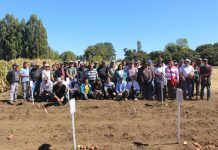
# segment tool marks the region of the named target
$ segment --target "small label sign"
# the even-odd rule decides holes
[[[183,99],[183,91],[181,89],[177,89],[176,96],[176,100],[177,98],[178,103],[181,103]]]
[[[71,99],[69,102],[70,106],[70,113],[73,114],[76,112],[75,101],[75,99]]]

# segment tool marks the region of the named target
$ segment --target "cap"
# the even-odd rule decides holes
[[[186,59],[185,62],[192,62],[188,59]]]
[[[57,82],[62,82],[62,80],[59,76],[59,78],[57,78]]]
[[[45,66],[45,67],[49,67],[50,65],[46,63]]]
[[[208,59],[206,58],[204,58],[203,61],[208,61]]]
[[[16,66],[18,67],[20,65],[16,63],[15,64],[14,62],[13,67]]]

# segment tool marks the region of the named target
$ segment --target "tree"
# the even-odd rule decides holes
[[[63,62],[67,61],[67,62],[76,60],[76,55],[71,51],[66,51],[62,53],[61,53],[60,57]]]
[[[87,61],[99,61],[97,62],[104,60],[108,61],[113,60],[114,60],[116,56],[116,52],[114,48],[113,47],[112,43],[107,43],[108,42],[104,43],[97,43],[96,45],[90,46],[85,50],[85,54],[84,55]]]
[[[137,51],[142,51],[141,41],[137,41]]]
[[[188,44],[188,40],[185,38],[180,38],[176,40],[176,45],[182,48],[188,48],[189,47]]]
[[[43,25],[42,21],[38,19],[36,15],[31,15],[30,19],[29,20],[26,25],[26,32],[27,44],[25,50],[27,51],[24,53],[28,55],[26,56],[32,59],[37,58],[43,58],[47,57],[49,50],[47,39],[47,35],[46,30]]]
[[[129,61],[137,60],[141,60],[142,62],[142,60],[147,58],[147,53],[143,51],[142,50],[138,51],[134,49],[129,49],[125,48],[124,51],[124,56],[125,56],[124,60]]]

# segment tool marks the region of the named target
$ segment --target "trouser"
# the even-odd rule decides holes
[[[52,93],[48,91],[44,91],[41,95],[41,96],[40,100],[43,101],[48,101],[46,102],[50,101],[52,97]]]
[[[32,82],[32,87],[30,87],[31,99],[32,101],[34,98],[35,94],[35,90],[36,88],[38,83],[36,82],[38,81],[32,81],[33,83]]]
[[[194,91],[196,91],[196,97],[199,96],[200,92],[200,80],[195,79],[192,84],[192,96],[194,96]]]
[[[80,92],[78,91],[74,91],[70,92],[70,99],[75,98],[76,100],[80,98]]]
[[[84,100],[92,99],[94,97],[92,96],[94,95],[90,94],[81,93],[81,98]]]
[[[122,98],[126,99],[127,98],[129,94],[128,90],[124,90],[122,94],[123,95],[117,95],[117,99],[124,99]]]
[[[183,95],[184,99],[187,99],[187,95],[188,96],[190,100],[192,96],[192,83],[193,81],[189,79],[186,79],[183,83]]]
[[[114,89],[109,87],[105,87],[104,89],[105,93],[105,98],[111,98],[109,97],[114,98],[114,94],[112,94],[116,91]]]
[[[23,99],[28,99],[29,97],[29,81],[25,82],[22,82],[22,89],[23,95]]]
[[[129,95],[129,99],[133,99],[137,98],[137,97],[139,93],[139,91],[137,90],[132,90],[134,89],[130,90]]]
[[[156,81],[155,84],[156,95],[158,100],[162,100],[163,97],[163,100],[166,96],[166,89],[165,84],[163,88],[162,86],[161,88],[161,82],[163,82],[162,84],[164,84],[164,82],[162,81]]]
[[[16,102],[17,98],[18,90],[18,82],[13,82],[15,83],[10,83],[10,102]]]
[[[207,99],[209,100],[211,96],[210,85],[211,85],[210,81],[207,80],[209,79],[203,79],[201,82],[201,91],[200,96],[202,100],[204,96],[204,90],[206,87],[207,91]]]
[[[174,87],[171,83],[170,85],[171,80],[168,80],[167,86],[168,92],[168,98],[172,100],[176,99],[176,87]]]
[[[89,80],[89,82],[92,88],[92,91],[95,91],[96,85],[96,80]]]
[[[142,89],[143,97],[146,99],[153,99],[153,94],[154,88],[152,82],[146,82],[142,84]]]

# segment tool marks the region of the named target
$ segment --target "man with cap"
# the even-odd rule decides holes
[[[202,100],[204,96],[204,89],[207,88],[207,100],[210,100],[211,96],[210,89],[211,83],[211,79],[212,69],[211,65],[208,64],[208,59],[204,58],[206,59],[203,59],[203,61],[204,65],[202,67],[201,65],[200,72],[201,86],[201,90],[200,97]]]
[[[42,71],[42,80],[46,77],[49,79],[47,80],[51,80],[51,74],[50,69],[50,65],[46,63],[44,66],[44,69]]]
[[[192,84],[194,77],[194,69],[190,64],[191,61],[188,58],[187,60],[186,58],[185,63],[179,70],[180,74],[181,79],[182,77],[182,82],[183,96],[186,101],[188,95],[190,101],[191,99],[192,101]]]
[[[18,67],[19,65],[15,63],[14,65],[13,63],[12,70],[10,70],[7,74],[6,78],[10,85],[10,99],[8,103],[12,105],[13,105],[14,101],[15,103],[17,99],[18,88],[18,84],[20,80],[20,76]]]
[[[29,69],[27,63],[28,62],[24,62],[23,64],[23,68],[21,68],[20,72],[22,87],[23,95],[23,99],[28,99],[29,97]]]
[[[41,82],[40,87],[40,93],[41,99],[42,101],[47,100],[47,101],[51,99],[52,90],[53,86],[53,82],[52,81],[47,78],[49,77],[44,77],[44,80]]]
[[[66,85],[63,84],[63,80],[60,78],[58,78],[56,83],[53,87],[53,93],[54,99],[57,103],[58,101],[58,104],[62,105],[67,102],[66,95],[66,90],[67,92],[66,88],[67,89]]]

